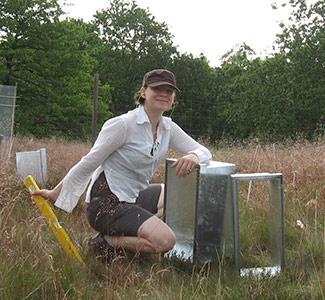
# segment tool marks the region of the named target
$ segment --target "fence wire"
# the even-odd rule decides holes
[[[15,112],[16,100],[16,96],[17,86],[0,85],[0,158],[3,159],[9,157],[11,150],[13,135],[14,116]]]

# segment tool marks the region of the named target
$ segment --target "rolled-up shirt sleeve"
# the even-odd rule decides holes
[[[68,212],[71,212],[77,204],[81,195],[85,190],[93,173],[105,160],[108,157],[117,149],[125,143],[126,135],[126,125],[123,119],[118,117],[109,120],[104,124],[95,143],[89,152],[73,167],[70,170],[64,178],[62,188],[58,197],[54,205]]]
[[[182,130],[176,123],[172,122],[171,123],[171,127],[170,148],[180,152],[184,154],[188,153],[193,153],[197,155],[200,163],[210,160],[212,156],[210,152],[207,148],[200,144]]]

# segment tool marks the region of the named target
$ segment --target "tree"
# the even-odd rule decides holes
[[[325,19],[325,0],[319,1],[308,7],[305,0],[291,0],[289,3],[293,9],[288,25],[281,24],[283,31],[278,37],[277,43],[280,47],[281,53],[285,54],[290,68],[290,74],[292,82],[293,94],[292,100],[294,104],[295,127],[297,131],[302,133],[311,138],[318,126],[324,126],[325,122]]]
[[[170,68],[174,71],[177,78],[177,84],[180,89],[180,92],[177,96],[177,104],[173,113],[173,119],[182,127],[195,138],[201,137],[210,138],[213,140],[218,136],[218,128],[219,120],[216,114],[217,110],[216,106],[217,96],[217,86],[215,73],[213,68],[210,67],[206,57],[202,56],[195,58],[191,55],[184,54],[175,57]]]
[[[0,47],[1,61],[7,67],[1,78],[3,84],[13,84],[18,83],[18,106],[16,112],[16,130],[23,134],[30,133],[39,136],[63,135],[84,138],[90,133],[91,115],[91,94],[93,69],[95,62],[91,56],[92,42],[95,38],[93,27],[80,21],[72,20],[58,21],[62,11],[56,1],[37,1],[23,0],[18,2],[13,0],[7,0],[1,3],[1,40]],[[107,116],[107,109],[110,99],[106,99],[106,103],[101,101]]]
[[[97,25],[97,31],[104,45],[97,57],[99,64],[99,71],[102,77],[103,81],[115,88],[112,89],[113,109],[115,114],[123,113],[132,107],[132,95],[140,86],[143,74],[153,68],[162,68],[170,63],[172,56],[176,54],[176,49],[173,45],[172,40],[172,36],[169,32],[166,24],[157,22],[153,16],[148,11],[141,8],[133,1],[113,0],[107,9],[102,10],[95,15],[94,25]]]
[[[252,57],[255,55],[253,49],[244,43],[237,50],[233,49],[223,56],[221,68],[218,72],[218,79],[220,87],[220,91],[218,100],[220,113],[220,117],[223,121],[221,127],[223,136],[229,136],[242,139],[248,137],[254,131],[255,125],[253,121],[252,108],[256,99],[256,95],[251,95],[260,90],[256,87],[257,83],[250,75],[254,66]]]
[[[37,54],[40,71],[40,77],[45,78],[46,81],[41,88],[45,92],[44,96],[40,95],[36,98],[32,95],[29,97],[35,105],[32,110],[28,109],[24,109],[22,115],[18,114],[24,122],[24,127],[26,122],[30,122],[29,128],[34,128],[34,134],[43,136],[54,135],[58,135],[77,138],[85,138],[90,135],[92,105],[91,103],[93,79],[93,73],[95,62],[88,50],[89,46],[88,41],[89,36],[88,25],[80,21],[70,20],[68,20],[52,24],[53,27],[50,36],[49,50]],[[108,106],[110,105],[109,90],[105,88],[106,94],[100,103],[100,112],[102,112],[99,118],[100,123],[109,116]],[[35,89],[30,90],[34,93]]]
[[[28,68],[30,60],[26,52],[30,52],[40,50],[45,50],[46,46],[49,41],[45,31],[52,22],[58,22],[58,19],[62,12],[59,5],[56,0],[49,0],[45,1],[39,0],[24,0],[20,1],[10,0],[4,0],[0,2],[0,53],[1,61],[6,65],[6,76],[2,78],[3,82],[8,85],[13,84],[18,80],[27,80],[18,76],[15,66],[24,64],[25,68]]]

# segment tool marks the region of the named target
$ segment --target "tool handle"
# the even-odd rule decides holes
[[[43,198],[42,196],[38,195],[32,195],[31,197],[42,214],[45,218],[57,239],[67,254],[72,257],[76,259],[83,265],[85,264],[80,255],[77,249],[73,244],[67,233],[64,229],[60,224],[48,201]],[[40,190],[36,182],[30,174],[24,181],[25,186],[26,186],[30,193]]]

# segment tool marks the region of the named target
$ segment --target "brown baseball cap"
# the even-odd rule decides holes
[[[155,87],[157,86],[164,85],[168,85],[179,91],[179,90],[176,85],[176,78],[174,74],[170,71],[165,69],[155,69],[153,70],[148,72],[144,75],[143,82],[143,86]]]

